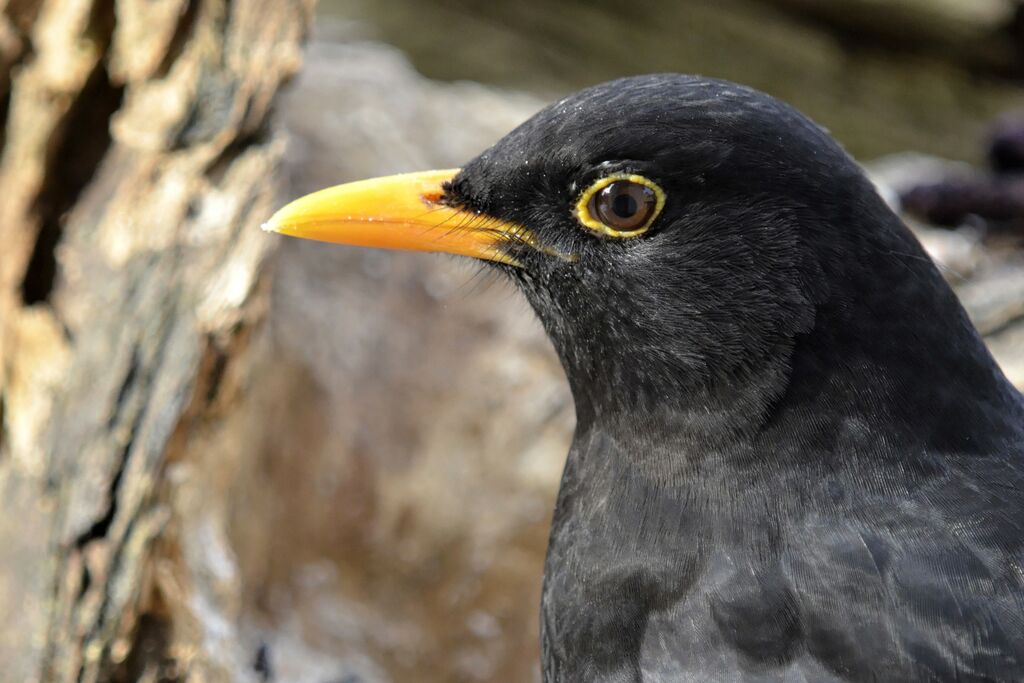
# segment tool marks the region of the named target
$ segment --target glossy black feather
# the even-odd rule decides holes
[[[994,362],[957,300],[910,232],[879,198],[856,164],[823,130],[784,104],[742,86],[694,77],[659,75],[618,80],[578,93],[544,110],[465,167],[449,189],[449,200],[529,228],[548,250],[577,257],[566,261],[526,246],[512,246],[524,269],[508,268],[543,322],[561,358],[576,401],[578,424],[553,519],[542,606],[544,681],[1024,681],[1024,402]],[[646,175],[666,189],[668,203],[648,234],[629,240],[604,239],[582,228],[571,213],[576,197],[594,178],[619,169]]]

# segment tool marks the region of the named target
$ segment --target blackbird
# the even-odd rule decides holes
[[[685,75],[652,75],[615,80],[571,95],[538,113],[461,169],[410,174],[343,185],[300,198],[274,215],[266,228],[286,235],[365,246],[446,252],[476,257],[507,275],[527,297],[557,350],[574,397],[577,424],[554,511],[541,604],[542,673],[546,683],[589,681],[1024,681],[1024,399],[1003,374],[934,264],[855,163],[821,127],[769,95],[732,83]]]

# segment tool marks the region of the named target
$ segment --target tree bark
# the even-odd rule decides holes
[[[237,364],[244,363],[250,331],[263,315],[261,291],[268,241],[256,227],[273,210],[282,143],[267,125],[275,94],[298,66],[314,0],[9,0],[0,6],[0,113],[5,118],[0,173],[0,519],[0,656],[5,681],[175,680],[184,654],[165,651],[171,641],[167,572],[153,562],[158,536],[162,557],[173,557],[173,519],[166,503],[168,478],[195,431],[219,409]]]

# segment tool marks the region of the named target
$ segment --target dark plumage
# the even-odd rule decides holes
[[[458,172],[432,172],[340,186],[298,200],[274,215],[267,229],[297,236],[371,246],[451,251],[491,260],[517,283],[537,311],[561,359],[576,402],[578,423],[554,513],[542,603],[543,672],[545,683],[671,681],[1024,681],[1024,403],[993,360],[954,295],[913,236],[879,197],[859,168],[822,129],[784,104],[745,87],[696,77],[663,75],[615,80],[569,97],[540,112]]]
[[[529,228],[547,250],[576,257],[561,259],[525,244],[509,247],[523,268],[502,265],[532,302],[562,360],[577,405],[578,421],[554,516],[542,599],[544,681],[1024,681],[1024,406],[927,255],[850,158],[822,129],[784,104],[745,87],[694,77],[662,75],[619,80],[584,91],[548,107],[468,164],[449,187],[448,202]],[[583,186],[614,169],[640,173],[664,187],[668,202],[649,232],[631,240],[604,239],[581,229],[570,208]]]

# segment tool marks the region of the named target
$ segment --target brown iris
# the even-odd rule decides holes
[[[627,180],[619,180],[611,183],[595,194],[591,199],[588,207],[592,215],[610,228],[621,231],[631,231],[643,226],[652,215],[657,205],[657,198],[653,188]]]
[[[645,177],[634,174],[622,174],[605,177],[595,182],[581,195],[576,207],[577,216],[583,225],[607,236],[621,238],[637,236],[647,230],[664,206],[665,195],[659,186]]]

